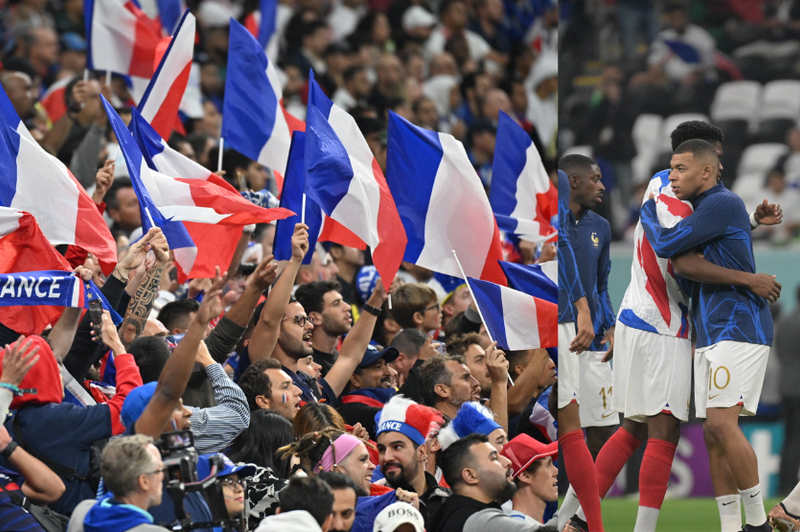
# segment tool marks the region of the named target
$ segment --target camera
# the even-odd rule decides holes
[[[161,439],[154,443],[161,453],[165,471],[166,492],[173,501],[177,520],[167,527],[174,531],[186,531],[204,528],[221,527],[224,532],[232,532],[245,529],[243,517],[232,519],[228,517],[221,485],[218,481],[217,472],[224,468],[220,455],[214,455],[211,460],[212,466],[210,475],[206,478],[198,479],[197,468],[198,455],[195,445],[194,434],[188,430],[161,434]],[[192,522],[192,517],[187,515],[184,505],[184,500],[188,493],[199,492],[207,502],[213,520],[204,522]]]

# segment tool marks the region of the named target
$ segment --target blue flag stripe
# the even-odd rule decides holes
[[[508,115],[501,111],[499,116],[496,143],[496,149],[493,161],[492,182],[489,199],[494,213],[508,216],[516,209],[517,201],[516,195],[518,178],[526,164],[526,151],[533,142],[526,132],[511,119]]]
[[[17,164],[16,159],[20,146],[20,137],[15,131],[20,121],[4,90],[0,85],[0,205],[10,208],[16,192],[17,178]]]
[[[506,336],[503,313],[501,290],[500,286],[493,283],[478,280],[473,278],[469,278],[469,282],[473,298],[479,307],[487,328],[493,339],[497,342],[499,346],[508,349],[508,341]]]
[[[507,278],[509,287],[532,296],[538,298],[557,304],[558,302],[558,286],[541,270],[541,266],[537,265],[525,266],[513,263],[502,261],[498,261]]]

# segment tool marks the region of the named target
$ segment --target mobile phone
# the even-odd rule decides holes
[[[103,312],[102,301],[98,299],[94,299],[89,302],[89,311],[95,334],[95,340],[100,343],[102,343],[102,337],[101,333],[102,329],[102,318]]]

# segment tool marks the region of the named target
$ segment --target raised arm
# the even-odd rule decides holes
[[[183,340],[178,344],[161,372],[154,394],[135,426],[137,434],[144,434],[155,438],[159,438],[166,423],[177,406],[184,392],[194,365],[197,351],[209,322],[223,312],[223,306],[220,295],[228,273],[221,276],[218,267],[213,285],[206,293],[198,311],[192,319]]]
[[[508,415],[512,417],[523,412],[534,395],[536,391],[542,374],[545,370],[549,356],[545,349],[535,349],[527,365],[514,382],[514,386],[508,389]]]
[[[280,324],[292,292],[292,288],[303,259],[309,248],[308,231],[308,226],[304,224],[296,224],[292,240],[292,256],[270,292],[250,340],[248,346],[249,358],[253,362],[271,357],[280,333]]]
[[[494,414],[497,422],[508,433],[509,430],[508,413],[508,377],[509,363],[503,351],[496,347],[496,342],[493,342],[486,350],[486,365],[491,377],[491,398],[487,404]]]
[[[52,329],[48,337],[53,353],[57,360],[61,361],[68,354],[73,343],[78,326],[81,319],[81,308],[66,307],[62,315]],[[85,281],[91,280],[93,272],[81,266],[77,266],[74,270],[75,274]]]

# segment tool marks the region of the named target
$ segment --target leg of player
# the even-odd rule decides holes
[[[675,452],[680,435],[680,421],[671,414],[661,413],[654,416],[648,417],[648,434],[649,438],[641,466],[639,480],[640,500],[634,532],[655,532],[659,513],[666,493]]]
[[[709,432],[704,423],[703,429],[705,442],[709,458],[711,477],[721,522],[721,532],[740,532],[742,527],[741,508],[741,501],[736,482],[727,460],[722,446]]]
[[[769,512],[769,517],[770,523],[778,532],[796,532],[800,531],[800,484],[798,484],[786,498]]]
[[[727,408],[708,408],[706,421],[704,425],[711,436],[721,445],[742,500],[745,512],[746,530],[763,530],[768,531],[770,527],[766,524],[767,518],[764,508],[761,488],[759,484],[757,459],[754,451],[738,425],[738,418],[742,409],[741,405]]]
[[[594,460],[596,460],[601,449],[614,433],[618,427],[615,426],[607,426],[603,427],[586,427],[586,436],[587,446]]]

